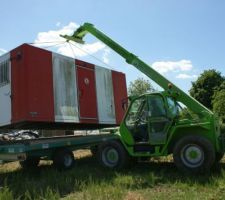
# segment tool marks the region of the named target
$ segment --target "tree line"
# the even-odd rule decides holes
[[[190,95],[196,99],[219,116],[221,129],[222,132],[225,132],[225,77],[220,73],[222,72],[217,71],[214,69],[209,69],[211,70],[206,70],[201,74],[200,75],[195,82],[192,82],[192,86],[190,90]]]

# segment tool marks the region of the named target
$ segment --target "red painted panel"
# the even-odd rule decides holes
[[[54,109],[53,88],[52,65],[52,53],[48,51],[25,44],[11,51],[12,65],[12,91],[13,95],[12,102],[12,121],[17,122],[22,120],[31,121],[37,121],[54,122]],[[18,53],[21,54],[20,59],[16,59]]]
[[[81,123],[98,123],[97,104],[95,77],[94,65],[77,60],[76,60],[78,89],[79,106],[80,118]]]
[[[127,95],[126,80],[125,74],[124,74],[120,72],[112,71],[112,79],[113,83],[114,99],[115,107],[116,119],[116,123],[119,124],[120,124],[122,120],[125,113],[125,110],[123,108],[123,101],[127,99]]]
[[[12,123],[14,123],[22,121],[26,121],[27,117],[28,109],[27,104],[28,106],[27,89],[28,85],[26,80],[27,74],[27,67],[25,64],[25,60],[23,56],[25,52],[25,45],[22,45],[11,51],[11,56],[10,54],[11,60],[11,77],[12,81],[11,82],[11,90],[12,110]]]
[[[80,60],[76,59],[75,62],[76,65],[79,66],[91,69],[95,70],[95,66],[94,65]]]

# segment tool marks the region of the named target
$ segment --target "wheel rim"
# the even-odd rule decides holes
[[[72,164],[73,160],[70,155],[65,155],[64,158],[64,166],[66,167],[70,167]]]
[[[203,149],[199,146],[195,144],[188,144],[183,147],[181,151],[181,159],[182,161],[187,167],[194,168],[198,167],[202,165],[204,161],[204,153]]]
[[[111,147],[107,147],[109,148],[105,148],[102,153],[102,160],[105,165],[109,167],[115,167],[118,163],[119,159],[119,155],[116,149],[115,149]]]

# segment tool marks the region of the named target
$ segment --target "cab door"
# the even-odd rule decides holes
[[[138,143],[143,142],[147,143],[149,139],[148,132],[148,107],[147,100],[145,96],[141,96],[132,101],[129,108],[128,112],[125,118],[125,124],[130,134],[133,139],[134,143]],[[125,136],[128,137],[130,136]]]
[[[147,97],[148,107],[149,112],[148,115],[148,127],[149,141],[151,145],[165,144],[167,140],[168,132],[172,122],[170,118],[168,117],[168,113],[166,109],[166,105],[164,100],[162,96],[157,94],[155,95],[150,95]]]

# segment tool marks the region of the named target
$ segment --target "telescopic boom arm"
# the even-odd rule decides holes
[[[94,36],[98,39],[116,52],[125,59],[127,63],[132,65],[135,67],[155,82],[160,86],[178,101],[179,101],[185,105],[191,110],[196,113],[202,116],[214,115],[213,114],[209,109],[208,109],[196,100],[190,96],[173,84],[159,73],[147,64],[141,60],[135,55],[131,53],[118,44],[103,33],[94,27],[94,25],[89,23],[85,23],[77,29],[73,34],[72,36],[64,35],[60,35],[68,41],[72,41],[84,44],[83,37],[88,33],[92,34]]]

